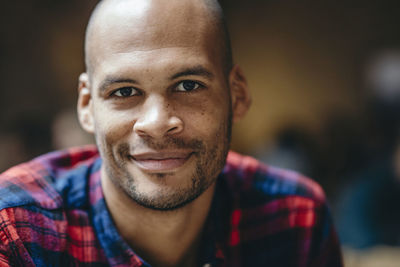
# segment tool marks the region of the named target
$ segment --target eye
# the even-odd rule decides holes
[[[177,87],[177,91],[181,91],[188,92],[195,90],[201,86],[199,83],[191,80],[187,80],[180,82]]]
[[[123,87],[113,92],[112,95],[114,95],[120,97],[128,97],[132,96],[137,95],[139,94],[137,90],[133,87]]]

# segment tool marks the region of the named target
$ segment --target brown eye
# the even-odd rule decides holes
[[[200,86],[199,83],[196,82],[191,80],[185,80],[178,84],[177,89],[179,91],[185,91],[187,92],[192,91],[196,89]]]
[[[135,95],[139,94],[138,93],[136,89],[132,87],[124,87],[115,91],[113,94],[119,97],[129,97]]]

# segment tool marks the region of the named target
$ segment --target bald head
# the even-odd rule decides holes
[[[221,61],[221,66],[227,75],[232,67],[232,55],[229,36],[221,7],[216,0],[135,0],[102,0],[96,7],[92,14],[87,28],[85,42],[85,59],[87,71],[89,75],[100,61],[97,55],[98,50],[104,49],[103,45],[110,34],[120,37],[112,40],[114,48],[125,45],[128,41],[140,50],[149,50],[178,45],[185,46],[190,43],[184,41],[199,40],[206,41],[217,49],[216,55]],[[200,35],[207,36],[202,39]]]

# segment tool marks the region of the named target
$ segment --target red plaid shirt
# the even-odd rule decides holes
[[[100,172],[101,160],[95,147],[83,147],[60,152],[53,152],[12,168],[0,175],[0,266],[149,266],[128,245],[118,233],[107,209],[100,183]],[[265,166],[254,159],[230,152],[224,169],[219,176],[211,210],[206,224],[201,250],[200,265],[221,266],[333,266],[342,266],[340,249],[323,192],[316,183],[296,173]]]

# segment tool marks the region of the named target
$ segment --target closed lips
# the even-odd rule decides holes
[[[155,152],[157,153],[152,152],[150,153],[143,153],[131,155],[133,159],[138,161],[147,160],[159,160],[178,159],[184,159],[189,157],[191,153],[192,152]]]
[[[189,158],[192,154],[192,152],[186,152],[179,151],[175,152],[167,152],[147,153],[135,154],[131,156],[132,158],[140,168],[150,171],[165,171],[174,169],[179,167],[183,165]]]

